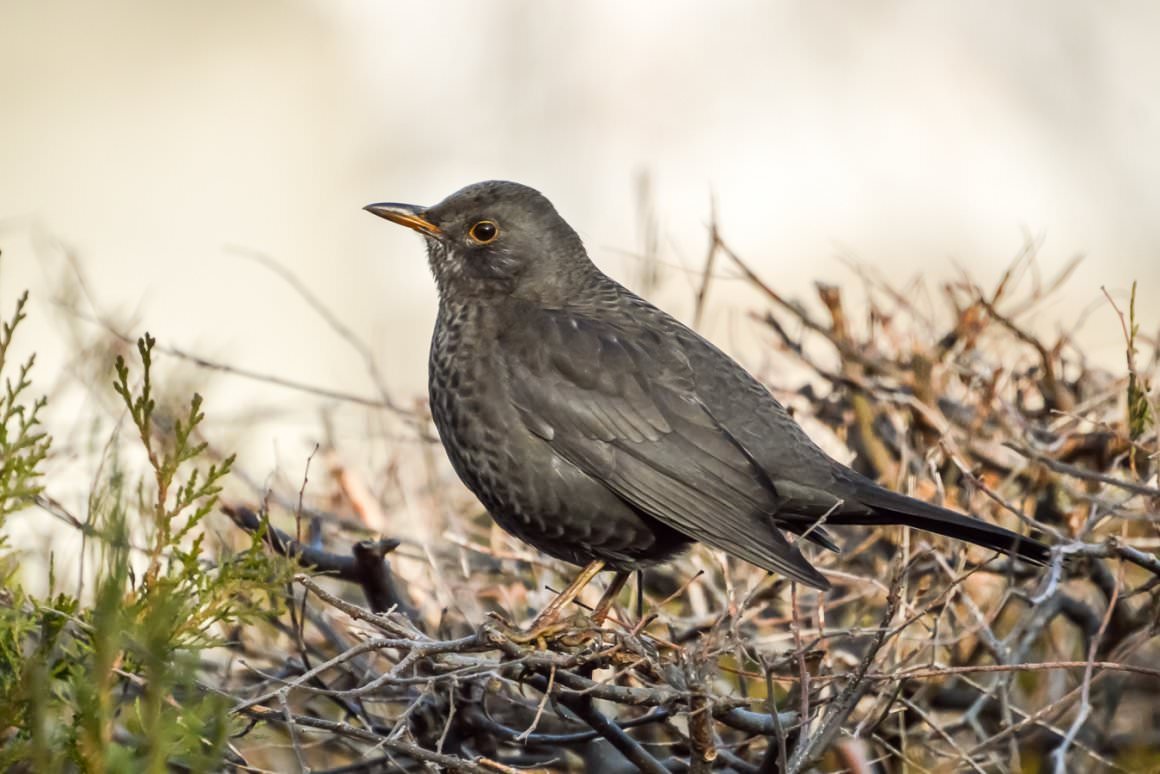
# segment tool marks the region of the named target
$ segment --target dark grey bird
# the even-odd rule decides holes
[[[601,272],[589,258],[580,238],[539,191],[513,182],[491,181],[468,186],[431,207],[392,203],[369,204],[366,210],[423,234],[440,299],[429,359],[429,396],[434,422],[455,470],[503,529],[550,555],[587,568],[569,589],[572,596],[603,567],[617,570],[616,590],[631,571],[667,560],[695,540],[819,590],[830,584],[784,536],[783,530],[830,549],[838,548],[821,524],[904,525],[962,540],[1042,565],[1050,557],[1047,545],[980,520],[890,491],[833,459],[814,443],[763,385],[709,341]],[[570,600],[561,597],[548,613]]]

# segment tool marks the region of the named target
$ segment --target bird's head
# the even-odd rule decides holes
[[[515,296],[549,305],[566,300],[571,288],[594,269],[576,232],[561,218],[546,197],[530,187],[506,181],[488,181],[467,186],[430,207],[393,203],[378,203],[365,206],[367,211],[421,233],[426,240],[431,268],[443,300],[484,300]]]

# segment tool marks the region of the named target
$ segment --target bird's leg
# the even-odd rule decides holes
[[[574,600],[579,594],[604,567],[605,563],[601,560],[594,560],[582,570],[575,580],[551,601],[537,616],[533,621],[529,630],[531,632],[535,632],[546,627],[555,620],[560,610]]]
[[[617,571],[613,579],[599,601],[591,616],[591,620],[598,627],[602,626],[607,615],[614,602],[616,597],[630,577],[630,573],[626,571]]]
[[[635,571],[636,579],[637,594],[636,599],[636,620],[639,621],[643,619],[644,615],[644,599],[643,594],[644,572],[643,568]]]

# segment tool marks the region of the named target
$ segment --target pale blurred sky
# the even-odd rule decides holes
[[[77,251],[103,309],[130,313],[162,342],[287,378],[371,394],[360,360],[271,272],[239,256],[231,245],[265,253],[288,266],[377,351],[390,389],[401,398],[422,394],[435,295],[419,238],[360,211],[371,200],[431,202],[468,183],[487,178],[515,179],[541,189],[583,236],[599,265],[630,281],[641,239],[634,182],[642,171],[651,174],[664,262],[700,269],[711,193],[715,194],[726,236],[766,279],[790,295],[812,298],[816,279],[857,286],[844,253],[904,279],[920,271],[936,282],[954,276],[957,262],[992,284],[1029,233],[1046,236],[1041,265],[1048,275],[1078,252],[1089,256],[1063,296],[1035,318],[1043,331],[1072,323],[1104,285],[1119,295],[1138,278],[1147,331],[1157,330],[1160,277],[1160,4],[1071,2],[584,2],[171,2],[0,2],[0,302],[6,315],[16,291],[30,286],[37,302],[27,344],[40,350],[45,379],[63,362],[64,340],[46,305],[64,269],[54,239]],[[273,387],[222,377],[215,380],[216,407],[321,403]],[[722,304],[741,284],[722,282],[709,332],[728,348],[757,296]],[[1108,365],[1122,362],[1119,327],[1109,310],[1096,310],[1082,339]],[[260,441],[251,468],[261,474],[278,456],[272,449],[310,437],[305,423]],[[674,270],[656,297],[686,317],[692,307],[690,282]]]

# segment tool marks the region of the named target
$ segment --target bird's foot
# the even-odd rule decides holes
[[[580,613],[570,618],[562,619],[565,609],[572,603],[585,587],[606,566],[602,560],[594,560],[587,565],[578,576],[539,613],[527,629],[519,629],[497,614],[491,614],[506,629],[505,634],[512,642],[523,644],[535,642],[544,647],[550,641],[557,641],[570,647],[579,646],[597,637],[616,595],[628,577],[628,573],[619,571],[590,616]]]
[[[582,613],[566,618],[555,615],[546,617],[541,614],[526,628],[521,628],[507,620],[499,614],[492,612],[491,616],[499,624],[502,635],[512,642],[523,645],[534,644],[541,649],[547,649],[550,643],[570,648],[581,647],[599,636],[599,626],[595,625],[589,616]]]

